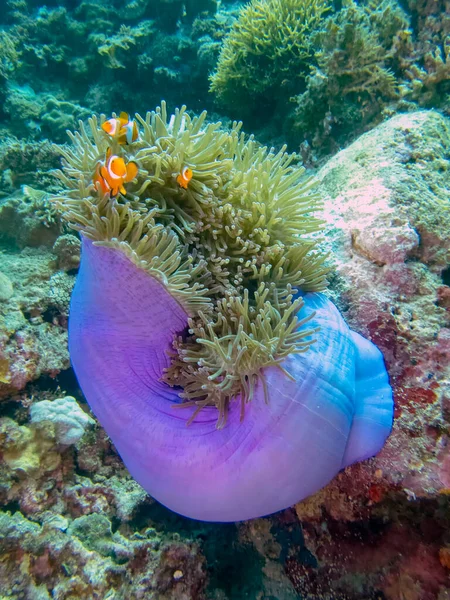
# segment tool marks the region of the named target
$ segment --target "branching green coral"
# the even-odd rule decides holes
[[[147,38],[151,33],[153,29],[153,21],[142,21],[137,27],[132,27],[125,25],[121,25],[118,33],[114,35],[110,36],[98,33],[90,35],[90,41],[94,43],[97,47],[99,54],[107,58],[107,66],[114,69],[121,68],[126,68],[118,55],[121,51],[128,51],[130,47],[135,45],[138,39],[142,37]]]
[[[320,68],[332,80],[329,84],[332,89],[330,96],[334,93],[339,93],[339,102],[343,97],[353,93],[366,95],[373,98],[378,95],[391,98],[396,96],[396,79],[393,73],[387,67],[389,52],[382,44],[376,26],[376,22],[369,7],[361,8],[354,1],[346,2],[346,7],[334,18],[329,20],[326,28],[320,38],[321,51],[315,54]],[[390,44],[394,41],[392,36]]]
[[[3,80],[7,80],[14,72],[17,68],[19,64],[19,53],[17,49],[17,43],[13,36],[5,31],[0,31],[0,84]]]
[[[248,96],[266,95],[282,86],[305,78],[309,71],[309,59],[313,55],[312,36],[322,24],[324,14],[328,9],[328,3],[324,0],[253,0],[241,10],[241,14],[226,39],[220,54],[216,72],[211,77],[211,90],[224,105],[236,100],[236,94],[243,97]]]
[[[141,130],[140,138],[132,145],[120,148],[100,130],[96,118],[90,120],[90,134],[81,124],[79,133],[71,134],[72,148],[62,150],[64,167],[58,175],[66,188],[56,201],[70,225],[101,245],[119,248],[139,266],[161,282],[190,314],[189,330],[175,340],[171,366],[163,378],[168,384],[183,387],[182,397],[201,408],[212,403],[219,408],[219,425],[224,424],[230,400],[240,395],[243,407],[252,396],[256,383],[263,380],[263,367],[279,364],[290,352],[304,352],[311,343],[312,332],[301,327],[309,317],[297,317],[303,302],[295,297],[296,290],[315,291],[325,289],[324,257],[317,249],[317,233],[323,224],[312,213],[322,205],[314,191],[315,181],[304,177],[304,169],[295,165],[296,156],[258,146],[252,137],[246,139],[238,122],[229,130],[223,130],[220,123],[206,123],[206,112],[191,120],[184,107],[168,118],[164,102],[161,108],[147,114],[145,119],[137,115]],[[92,182],[97,163],[104,158],[106,148],[111,145],[126,158],[137,162],[139,171],[136,181],[127,187],[127,195],[112,199],[95,188]],[[177,182],[177,176],[185,166],[192,170],[194,176],[185,190]]]
[[[450,16],[448,3],[443,0],[432,2],[416,2],[410,0],[409,4],[413,14],[414,30],[414,38],[409,47],[410,52],[404,61],[405,80],[401,87],[402,96],[407,100],[415,100],[419,105],[430,107],[435,106],[450,110]]]

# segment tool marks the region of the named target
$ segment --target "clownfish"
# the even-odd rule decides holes
[[[187,189],[188,185],[192,178],[193,174],[192,170],[188,167],[184,167],[181,172],[177,177],[176,180],[177,182],[182,188]]]
[[[139,134],[137,125],[135,121],[130,119],[128,113],[121,112],[118,118],[114,117],[104,122],[101,127],[107,134],[116,139],[121,145],[126,144],[130,144],[136,140]]]
[[[125,195],[126,191],[124,185],[134,179],[138,172],[138,165],[133,161],[126,163],[122,157],[112,154],[109,147],[106,153],[106,159],[104,163],[100,162],[97,165],[93,180],[95,187],[99,186],[104,194],[109,193],[112,198],[120,192]]]

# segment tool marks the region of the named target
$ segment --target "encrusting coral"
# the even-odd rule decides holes
[[[311,213],[320,207],[320,200],[314,192],[314,180],[304,177],[304,170],[295,165],[296,156],[258,146],[252,137],[246,139],[236,122],[228,132],[218,123],[206,123],[206,113],[191,120],[184,107],[168,119],[164,102],[159,110],[147,113],[146,119],[136,116],[142,128],[141,137],[130,146],[119,146],[116,141],[101,131],[95,118],[90,120],[90,133],[83,127],[71,136],[73,147],[63,151],[64,169],[59,175],[66,189],[56,201],[68,223],[98,244],[120,249],[138,266],[159,280],[190,314],[189,329],[174,339],[172,361],[163,378],[168,384],[182,388],[183,405],[216,405],[219,410],[218,426],[223,426],[230,401],[240,395],[243,407],[251,399],[258,380],[264,381],[262,368],[279,363],[290,353],[306,351],[312,342],[310,328],[303,327],[309,317],[297,317],[303,301],[295,295],[299,287],[304,291],[321,291],[326,287],[324,257],[317,248],[317,238],[312,235],[320,231],[321,221]],[[91,183],[97,164],[111,144],[112,150],[140,167],[136,181],[127,185],[126,194],[111,198]],[[186,190],[180,186],[176,178],[184,167],[191,168],[193,176]]]

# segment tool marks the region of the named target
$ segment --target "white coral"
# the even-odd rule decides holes
[[[51,401],[41,401],[31,406],[30,414],[32,423],[36,423],[44,421],[50,421],[54,423],[56,432],[56,438],[58,443],[63,446],[67,446],[75,444],[80,440],[88,426],[96,422],[81,409],[76,400],[70,396],[53,400]]]

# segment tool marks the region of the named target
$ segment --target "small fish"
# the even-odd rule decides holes
[[[124,112],[121,112],[118,118],[114,117],[104,122],[101,127],[107,134],[116,139],[121,145],[126,144],[130,144],[137,140],[139,134],[137,125],[135,121],[130,119],[128,113]]]
[[[133,180],[136,176],[138,172],[138,165],[133,161],[126,163],[122,157],[116,155],[112,155],[110,147],[107,149],[105,162],[98,162],[93,180],[95,186],[98,184],[103,193],[110,193],[111,197],[115,196],[120,192],[125,195],[126,191],[124,184]]]
[[[187,189],[188,185],[192,178],[193,174],[192,170],[188,167],[184,167],[181,172],[177,177],[176,180],[177,182],[182,188]]]

